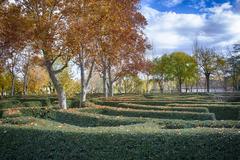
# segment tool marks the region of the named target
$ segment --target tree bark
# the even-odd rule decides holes
[[[111,68],[110,64],[109,62],[108,68],[108,72],[109,84],[108,88],[109,90],[109,94],[108,92],[109,97],[113,97],[114,93],[113,92],[113,83],[114,83],[112,79]]]
[[[27,70],[24,76],[24,80],[23,93],[25,95],[27,95],[28,89],[28,72]]]
[[[107,69],[106,62],[107,61],[103,60],[103,92],[106,99],[108,96],[107,81]]]
[[[1,88],[1,98],[5,97],[4,96],[4,85],[2,85]]]
[[[207,91],[209,94],[210,90],[210,75],[211,74],[207,73],[205,75],[206,81],[206,85]]]
[[[146,92],[148,95],[149,91],[149,75],[147,75],[146,86]]]
[[[80,102],[80,107],[79,105],[80,109],[85,102],[86,102],[86,98],[88,91],[88,87],[90,80],[91,79],[95,64],[94,60],[93,60],[91,65],[87,79],[85,77],[85,72],[84,61],[80,62],[80,63],[79,67],[80,65],[81,75],[81,91]]]
[[[50,78],[51,79],[54,86],[57,92],[58,99],[60,108],[65,109],[67,109],[66,98],[65,92],[62,85],[58,79],[57,78],[55,71],[53,69],[52,65],[50,61],[47,60],[45,61],[47,70],[49,74]]]
[[[182,93],[182,79],[180,77],[178,81],[179,89],[179,93]]]
[[[15,76],[13,71],[12,73],[11,86],[11,96],[14,96],[15,94]]]

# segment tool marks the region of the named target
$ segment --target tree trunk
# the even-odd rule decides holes
[[[109,62],[108,71],[109,84],[108,88],[109,86],[108,90],[109,88],[109,94],[108,92],[109,97],[113,97],[114,93],[113,92],[113,83],[114,83],[112,79],[111,68],[110,64]]]
[[[79,105],[80,109],[82,106],[86,101],[86,99],[88,91],[88,87],[90,80],[91,79],[95,64],[95,62],[94,58],[91,64],[90,69],[86,80],[85,73],[85,71],[84,60],[82,59],[79,60],[81,61],[79,65],[81,73],[81,90],[80,103],[80,107]]]
[[[86,100],[86,95],[85,80],[85,70],[83,62],[81,62],[80,65],[81,79],[81,89],[80,102],[80,106],[79,107],[81,108],[83,104]]]
[[[180,77],[178,82],[179,84],[178,83],[179,86],[179,93],[182,93],[182,79]]]
[[[24,76],[24,80],[23,93],[25,95],[27,95],[28,90],[27,92],[28,86],[28,72],[26,72]]]
[[[13,72],[12,73],[11,86],[11,96],[14,96],[15,94],[15,76]]]
[[[118,83],[119,81],[118,86],[118,93],[122,94],[122,79],[119,79]]]
[[[107,62],[103,61],[103,92],[106,99],[108,96],[107,82],[107,68],[106,63]]]
[[[2,85],[1,88],[1,98],[5,97],[4,96],[4,85]]]
[[[66,98],[66,97],[63,87],[60,82],[57,78],[56,74],[53,69],[52,66],[51,62],[46,60],[46,67],[48,71],[50,79],[51,79],[54,86],[57,92],[58,99],[60,108],[65,109],[67,109]]]
[[[147,74],[146,87],[146,92],[148,95],[149,91],[149,76]]]
[[[161,95],[163,92],[163,84],[161,80],[159,80],[158,83]]]
[[[208,73],[205,74],[206,82],[207,91],[209,94],[210,90],[210,74]]]

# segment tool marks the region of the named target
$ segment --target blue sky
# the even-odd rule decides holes
[[[141,0],[141,11],[148,21],[148,25],[145,30],[146,35],[147,35],[150,42],[153,46],[153,51],[155,56],[158,56],[162,54],[167,52],[178,51],[183,51],[187,52],[191,54],[192,49],[193,41],[197,39],[201,45],[210,47],[214,47],[219,50],[223,50],[227,47],[230,47],[231,45],[240,41],[240,0],[171,0]]]

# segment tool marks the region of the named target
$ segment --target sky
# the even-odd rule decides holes
[[[140,12],[146,17],[148,24],[144,31],[148,38],[149,42],[152,46],[152,51],[148,51],[152,57],[160,56],[165,53],[176,51],[183,51],[191,54],[194,41],[197,40],[200,45],[215,48],[219,50],[223,50],[235,43],[240,43],[240,0],[141,0]]]

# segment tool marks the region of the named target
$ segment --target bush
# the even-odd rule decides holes
[[[213,104],[218,105],[240,105],[240,103],[236,102],[215,102],[197,101],[198,102],[194,101],[185,101],[187,100],[179,101],[177,100],[173,101],[175,100],[171,100],[167,101],[165,100],[163,101],[132,101],[128,103],[132,103],[137,104],[148,105],[159,106],[163,106],[171,104],[195,104],[193,105],[197,104],[201,104],[205,105],[205,104],[209,105],[211,104],[215,105]],[[109,103],[110,104],[109,102],[105,102],[105,103]]]
[[[71,99],[67,100],[67,106],[70,108],[78,108],[80,105],[80,101],[77,99]]]
[[[24,102],[21,104],[25,107],[42,107],[42,103],[39,101],[26,101],[28,102]]]
[[[203,129],[167,130],[151,130],[148,128],[143,127],[138,129],[132,128],[122,129],[108,128],[104,128],[96,130],[88,129],[84,129],[81,131],[69,132],[60,130],[38,129],[29,128],[0,126],[0,156],[2,160],[13,159],[23,160],[38,159],[50,160],[69,159],[73,160],[86,159],[101,160],[99,159],[112,160],[132,159],[173,160],[191,159],[198,160],[223,160],[227,159],[232,160],[237,160],[240,156],[240,134],[238,131],[230,129],[229,130],[217,129]]]
[[[13,108],[20,106],[20,101],[16,100],[2,100],[4,101],[0,101],[0,109]]]
[[[163,119],[174,119],[193,120],[215,120],[215,115],[212,113],[202,113],[188,112],[184,112],[166,111],[149,111],[125,109],[118,108],[120,109],[115,109],[108,107],[104,107],[106,108],[92,108],[82,109],[81,111],[97,113],[106,115],[117,116],[136,117],[156,118]]]
[[[161,126],[161,128],[166,129],[178,129],[195,128],[203,127],[212,128],[236,128],[240,129],[240,121],[217,121],[219,120],[211,121],[213,120],[201,121],[196,120],[192,121],[176,120],[159,120],[161,121],[154,122]]]
[[[150,110],[171,111],[176,111],[193,112],[203,112],[207,113],[209,112],[207,108],[205,107],[167,107],[151,106],[143,105],[135,104],[123,103],[119,103],[118,106],[122,108],[130,108],[135,109]]]
[[[22,98],[18,100],[22,103],[28,102],[32,102],[36,101],[37,103],[40,102],[41,102],[41,105],[44,106],[51,106],[51,101],[47,98],[33,98],[30,97],[26,98]]]
[[[21,108],[20,110],[23,115],[36,117],[37,118],[49,118],[51,119],[55,117],[55,113],[53,109],[52,108],[40,107],[42,108],[38,107],[32,107],[30,108]]]
[[[31,117],[19,117],[9,118],[10,117],[3,119],[2,122],[4,123],[16,125],[23,125],[35,122],[35,119]]]
[[[211,113],[215,113],[217,121],[218,120],[237,120],[238,118],[238,114],[240,110],[240,106],[234,105],[227,105],[211,104],[180,104],[169,104],[170,106],[183,107],[207,107]]]

